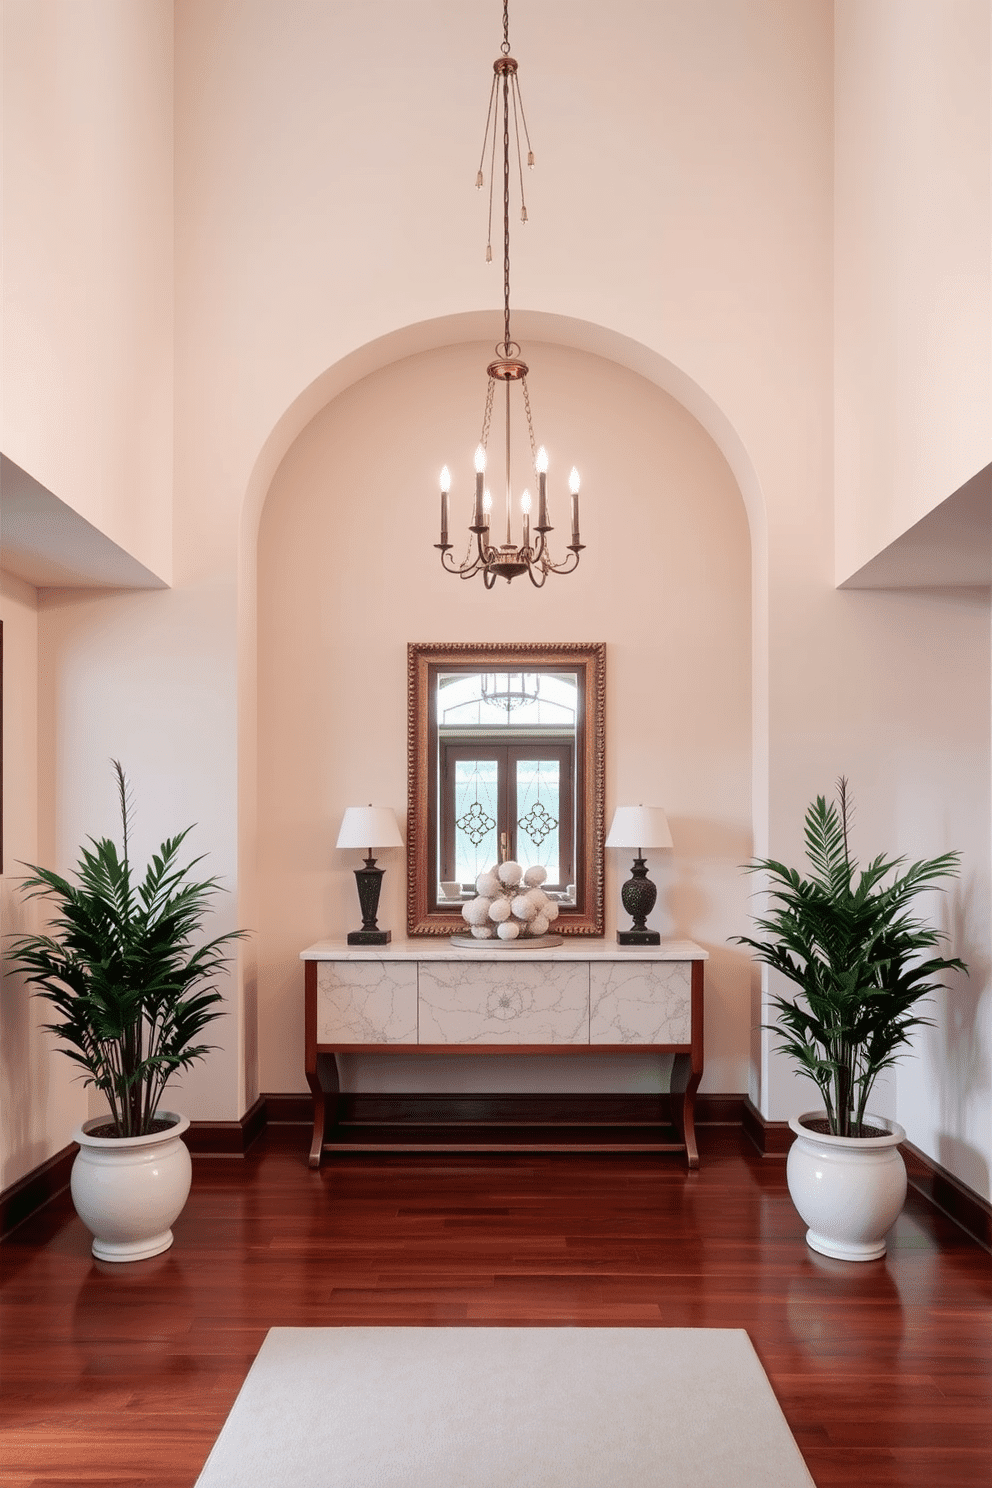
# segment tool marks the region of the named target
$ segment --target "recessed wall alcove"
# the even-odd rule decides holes
[[[567,540],[569,468],[581,471],[584,555],[577,573],[535,590],[524,577],[489,591],[441,572],[437,554],[440,464],[452,468],[452,541],[465,544],[490,345],[479,341],[423,351],[380,368],[338,393],[296,436],[268,487],[258,531],[258,1033],[260,1089],[304,1090],[301,948],[321,938],[341,938],[358,923],[352,858],[333,847],[343,808],[364,801],[393,806],[403,822],[406,796],[406,644],[413,640],[603,640],[607,647],[607,814],[620,802],[645,801],[666,806],[677,849],[651,863],[660,898],[653,920],[664,934],[691,937],[708,948],[706,1090],[746,1090],[750,1019],[748,962],[726,943],[746,917],[748,886],[738,867],[751,853],[751,558],[748,524],[740,489],[714,440],[678,401],[646,378],[605,358],[563,345],[526,342],[536,435],[550,452],[549,496],[558,544]],[[413,1057],[389,1061],[390,1089],[529,1089],[560,1089],[577,1072],[533,1059],[444,1061],[443,1071]],[[616,1066],[606,1057],[583,1063],[581,1089],[654,1089],[660,1073],[650,1060]],[[386,873],[378,921],[401,937],[405,923],[405,856],[398,850],[382,857]],[[631,865],[607,854],[607,935],[615,935],[619,887]],[[354,1065],[345,1077],[365,1089],[388,1076]],[[523,421],[514,431],[515,454],[526,455]]]

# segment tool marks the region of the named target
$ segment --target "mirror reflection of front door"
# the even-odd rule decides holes
[[[442,743],[440,765],[440,879],[473,887],[477,876],[501,861],[514,860],[526,868],[540,866],[547,871],[546,889],[562,891],[574,881],[574,749],[571,743],[519,741],[507,745]]]

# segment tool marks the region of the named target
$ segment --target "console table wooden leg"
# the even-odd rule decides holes
[[[692,1068],[692,1056],[688,1054],[675,1054],[671,1078],[671,1101],[672,1119],[685,1146],[689,1169],[697,1169],[700,1165],[694,1125],[695,1096],[701,1077],[701,1072]]]
[[[307,1078],[313,1097],[314,1108],[313,1129],[309,1158],[309,1168],[314,1169],[320,1168],[328,1116],[332,1124],[336,1120],[339,1079],[336,1055],[320,1054],[315,1057],[316,1069],[307,1071]]]

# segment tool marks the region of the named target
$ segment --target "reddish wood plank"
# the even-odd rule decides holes
[[[316,1172],[308,1168],[309,1131],[302,1126],[271,1128],[242,1161],[197,1161],[190,1203],[175,1227],[176,1245],[166,1255],[123,1268],[95,1263],[67,1196],[58,1197],[0,1246],[0,1330],[3,1382],[0,1422],[0,1480],[5,1488],[64,1488],[68,1483],[113,1488],[190,1488],[269,1327],[343,1324],[746,1327],[820,1488],[859,1483],[871,1488],[986,1488],[992,1477],[992,1269],[988,1255],[912,1191],[885,1261],[857,1267],[816,1257],[803,1243],[804,1228],[787,1196],[783,1163],[760,1159],[739,1130],[702,1130],[703,1164],[687,1174],[683,1158],[636,1154],[348,1154]]]

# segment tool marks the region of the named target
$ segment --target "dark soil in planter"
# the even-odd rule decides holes
[[[107,1122],[90,1130],[87,1135],[98,1138],[115,1138],[123,1140],[113,1122]],[[168,1121],[161,1119],[156,1119],[150,1124],[147,1132],[141,1135],[156,1134],[171,1130],[177,1123],[173,1121]]]
[[[853,1127],[847,1135],[853,1138],[876,1138],[890,1136],[890,1131],[868,1123],[863,1123]],[[804,1120],[799,1123],[811,1133],[825,1135],[833,1135],[829,1122],[826,1118],[817,1118],[809,1120]]]

